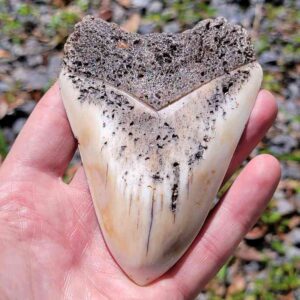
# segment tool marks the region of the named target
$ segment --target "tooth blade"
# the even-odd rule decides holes
[[[160,102],[142,99],[134,88],[117,87],[106,78],[88,75],[85,71],[78,72],[73,70],[70,62],[73,58],[68,57],[73,49],[80,52],[76,45],[67,44],[65,64],[61,72],[59,80],[62,98],[73,132],[79,143],[79,148],[98,220],[106,243],[116,261],[128,276],[138,284],[145,285],[162,275],[176,263],[188,248],[200,230],[220,186],[254,104],[262,79],[262,71],[258,63],[252,59],[241,65],[237,65],[222,73],[212,77],[201,84],[169,100],[167,94]],[[127,47],[127,43],[122,41],[121,48]],[[152,95],[150,89],[143,92]],[[85,31],[80,31],[81,37]],[[75,35],[77,41],[80,37]]]

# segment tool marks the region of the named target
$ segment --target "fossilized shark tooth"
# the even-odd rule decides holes
[[[262,71],[255,59],[252,45],[244,29],[239,26],[230,24],[223,18],[202,21],[192,29],[179,34],[155,34],[141,35],[123,32],[118,26],[87,16],[78,24],[66,43],[63,68],[60,75],[60,85],[62,97],[73,132],[78,141],[81,155],[101,230],[112,255],[128,276],[138,284],[144,285],[156,279],[174,265],[187,249],[198,233],[209,211],[252,109],[261,83]]]

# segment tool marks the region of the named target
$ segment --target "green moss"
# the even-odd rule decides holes
[[[277,229],[278,229],[278,232],[283,233],[285,233],[289,231],[289,218],[285,219],[282,219]]]
[[[258,54],[260,54],[270,49],[270,43],[267,35],[262,35],[256,39],[255,42],[255,49]]]
[[[286,55],[298,56],[297,57],[300,55],[300,49],[299,45],[295,44],[288,44],[284,46],[282,51],[284,51],[282,52]]]
[[[27,3],[21,3],[18,8],[17,11],[17,15],[25,17],[28,16],[33,16],[37,15],[37,11],[34,6]]]
[[[56,14],[52,16],[50,22],[48,26],[49,31],[49,35],[56,36],[56,35],[60,36],[64,38],[65,37],[72,31],[74,26],[80,19],[80,15],[77,13],[72,11],[66,10],[59,10]]]
[[[76,13],[67,11],[59,11],[58,13],[52,16],[49,26],[55,30],[59,30],[62,28],[69,28],[67,27],[72,26],[79,20],[79,16]]]
[[[263,83],[263,87],[266,89],[279,94],[282,89],[281,83],[277,80],[274,74],[266,72],[265,74],[264,72]]]
[[[1,12],[3,13],[0,13],[0,22],[1,34],[3,34],[9,37],[13,42],[14,43],[20,43],[21,41],[20,34],[22,31],[22,23],[17,19],[9,14],[5,12]]]
[[[270,21],[274,21],[276,20],[286,12],[285,7],[283,6],[275,6],[271,4],[266,4],[265,7],[266,15],[267,19],[272,20]]]
[[[190,28],[196,23],[204,19],[214,17],[216,14],[216,9],[208,4],[199,1],[185,0],[174,0],[172,4],[168,6],[168,10],[165,10],[161,13],[151,13],[146,15],[145,18],[147,20],[156,23],[158,27],[163,27],[167,23],[171,21],[176,20],[179,22],[183,29]]]
[[[300,272],[297,268],[297,264],[296,261],[294,262],[289,262],[276,266],[272,266],[269,275],[267,283],[269,286],[271,291],[274,291],[287,292],[293,289],[299,288],[300,286]]]
[[[89,7],[89,2],[91,1],[87,0],[75,0],[75,3],[74,4],[78,7],[79,7],[81,11],[85,12],[87,11]]]
[[[227,297],[226,296],[226,300],[244,300],[246,299],[246,295],[244,291],[242,291],[237,293],[236,293]]]
[[[286,254],[285,253],[285,248],[283,242],[277,239],[276,239],[272,241],[271,242],[271,248],[279,254],[282,255]]]
[[[0,128],[0,155],[2,159],[5,158],[8,152],[8,145],[2,130]]]
[[[220,281],[225,282],[227,277],[228,271],[228,264],[225,264],[219,271],[217,274],[217,279]]]
[[[7,11],[7,9],[0,9],[0,26],[1,30],[0,33],[4,35],[9,37],[13,43],[21,43],[27,37],[24,34],[24,27],[23,25],[26,20],[28,16],[36,18],[38,14],[36,8],[32,5],[26,3],[22,3],[16,8],[18,9],[14,12]]]
[[[300,151],[298,150],[291,152],[292,153],[280,154],[274,153],[268,149],[262,149],[258,152],[261,154],[270,154],[276,157],[278,160],[283,161],[289,161],[300,162]]]
[[[269,210],[265,211],[261,217],[261,220],[266,224],[273,224],[278,223],[281,219],[281,214],[279,212],[275,211],[267,211]]]

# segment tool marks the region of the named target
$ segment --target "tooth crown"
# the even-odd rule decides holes
[[[77,138],[98,219],[106,242],[114,257],[129,277],[139,284],[146,284],[163,274],[182,256],[201,228],[220,185],[254,103],[260,84],[262,75],[260,67],[255,61],[253,49],[246,33],[241,27],[230,24],[221,18],[201,22],[193,29],[180,34],[153,34],[142,36],[123,32],[116,26],[88,16],[76,26],[65,47],[64,65],[60,77],[61,93],[73,132]]]

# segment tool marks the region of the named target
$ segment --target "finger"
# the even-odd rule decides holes
[[[243,134],[240,140],[237,148],[234,154],[228,170],[224,181],[226,181],[234,172],[239,165],[244,161],[259,142],[264,136],[268,130],[272,125],[276,117],[278,111],[276,102],[273,95],[269,92],[263,89],[258,95],[255,105],[252,111],[248,122],[246,126]]]
[[[178,264],[171,272],[180,290],[188,299],[193,296],[198,292],[199,287],[203,288],[206,283],[212,278],[233,252],[243,237],[254,224],[259,216],[263,211],[276,188],[280,178],[280,167],[278,161],[273,157],[269,155],[260,155],[252,160],[245,168],[224,197],[208,218],[203,228],[191,247]]]
[[[21,176],[26,173],[28,175],[27,170],[45,172],[57,176],[61,176],[73,155],[74,151],[76,147],[76,143],[70,128],[60,95],[58,83],[56,83],[43,97],[37,105],[14,144],[10,152],[3,165],[2,174],[12,174],[12,176]],[[20,172],[21,168],[25,172]]]

